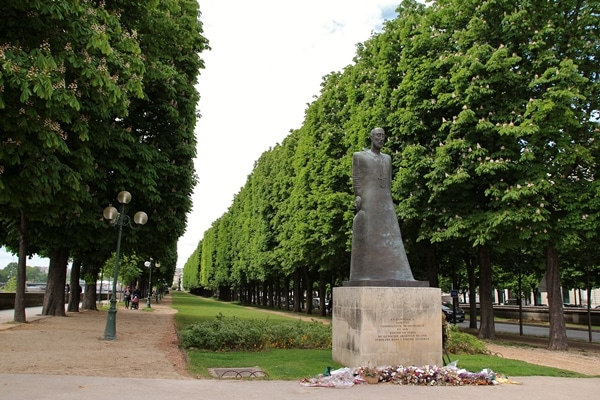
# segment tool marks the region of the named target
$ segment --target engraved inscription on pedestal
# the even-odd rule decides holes
[[[384,324],[380,326],[380,331],[375,340],[377,342],[385,342],[401,340],[404,341],[427,341],[431,340],[430,336],[425,330],[425,324],[415,324],[411,319],[397,318],[392,318],[389,324]]]

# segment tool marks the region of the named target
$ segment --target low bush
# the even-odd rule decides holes
[[[303,322],[300,320],[296,322],[275,324],[266,327],[267,342],[267,346],[271,348],[288,349],[330,349],[332,344],[332,333],[331,326],[316,321],[310,322]]]
[[[448,352],[452,354],[488,354],[489,352],[484,342],[469,333],[461,332],[456,325],[447,324],[444,328],[446,330],[447,338],[445,345]]]
[[[193,324],[180,331],[180,345],[184,348],[193,348],[216,351],[259,351],[271,348],[286,349],[324,349],[331,348],[331,327],[316,321],[310,323],[301,321],[286,323],[270,323],[268,319],[264,321],[242,319],[235,317],[228,318],[219,313],[216,319]]]

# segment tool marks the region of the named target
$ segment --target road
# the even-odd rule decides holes
[[[549,328],[544,326],[534,325],[527,325],[523,324],[523,335],[526,336],[549,337]],[[567,338],[570,340],[578,340],[588,342],[589,340],[589,334],[587,329],[583,328],[581,329],[567,329]],[[495,328],[496,332],[519,334],[520,330],[518,324],[495,322]],[[600,331],[592,331],[592,342],[596,343],[600,343]],[[469,320],[456,324],[461,328],[469,328]],[[479,327],[479,321],[478,323],[478,329]]]

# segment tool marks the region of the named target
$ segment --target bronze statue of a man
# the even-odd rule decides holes
[[[414,281],[403,243],[396,213],[391,194],[391,156],[380,152],[385,140],[385,131],[381,128],[375,128],[370,132],[371,148],[353,154],[352,171],[353,186],[356,197],[356,206],[357,212],[354,218],[351,257],[350,282],[360,283],[364,281]]]

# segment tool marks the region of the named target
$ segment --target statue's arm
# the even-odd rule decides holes
[[[362,187],[362,178],[360,168],[360,156],[358,153],[354,153],[352,163],[352,180],[354,193],[356,197],[355,200],[355,206],[357,211],[361,209]]]
[[[388,181],[390,185],[390,189],[391,188],[392,176],[392,167],[391,156],[387,155],[388,163],[388,169],[387,173],[388,177]]]

